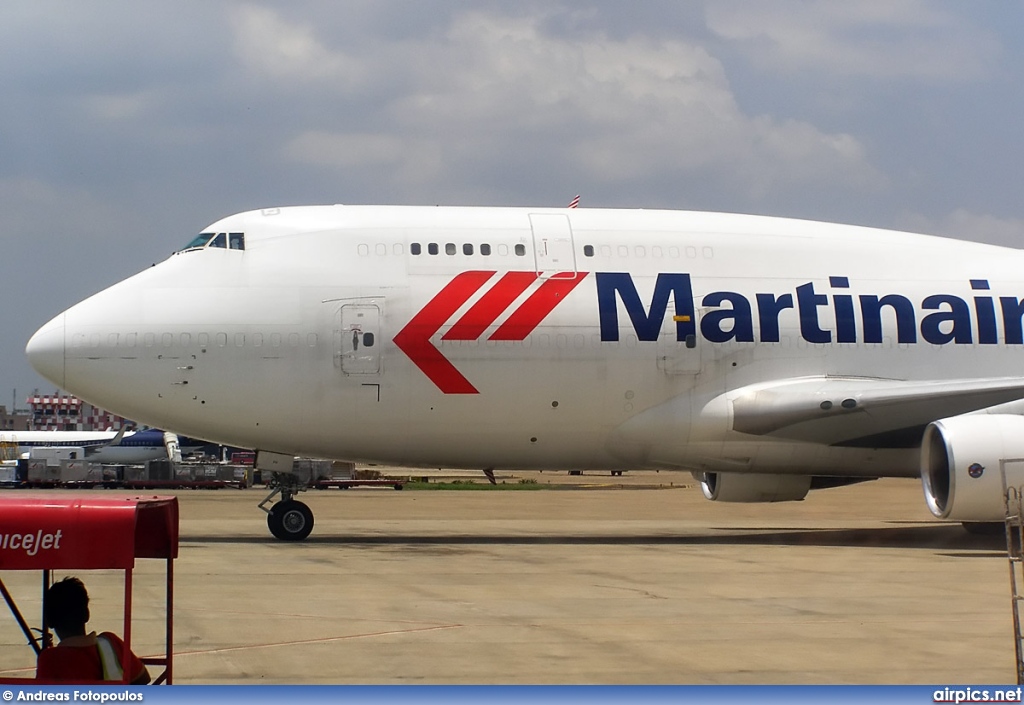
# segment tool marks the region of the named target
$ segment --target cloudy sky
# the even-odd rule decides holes
[[[1024,244],[1024,2],[1012,1],[930,2],[923,0],[705,0],[460,2],[368,0],[261,2],[66,2],[7,0],[0,6],[0,268],[6,299],[0,343],[0,405],[34,390],[53,391],[25,362],[23,346],[35,329],[67,306],[169,255],[206,225],[233,212],[276,205],[330,203],[561,206],[579,192],[583,206],[697,209],[771,214],[919,231],[1011,245]]]

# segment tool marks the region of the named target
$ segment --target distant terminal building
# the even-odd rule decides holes
[[[0,432],[26,431],[30,429],[31,414],[20,411],[8,411],[6,406],[0,405]]]
[[[46,431],[90,431],[119,430],[123,427],[133,427],[137,425],[126,419],[84,402],[73,395],[56,394],[43,396],[37,395],[28,397],[27,402],[30,409],[28,430]]]

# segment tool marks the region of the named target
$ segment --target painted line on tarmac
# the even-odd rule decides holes
[[[408,629],[392,630],[376,632],[301,640],[296,640],[245,645],[201,650],[183,651],[177,651],[173,654],[176,658],[186,656],[211,654],[299,645],[304,645],[370,638],[462,628],[462,624],[450,624]]]

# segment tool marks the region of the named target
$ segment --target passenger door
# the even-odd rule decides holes
[[[381,354],[382,342],[380,336],[381,311],[378,305],[366,303],[344,304],[340,310],[340,327],[337,338],[337,356],[342,372],[347,375],[378,375],[381,371]]]
[[[528,215],[531,225],[534,248],[536,270],[540,278],[576,279],[576,266],[573,236],[569,220],[566,215],[550,213]]]

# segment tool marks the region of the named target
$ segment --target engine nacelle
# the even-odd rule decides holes
[[[182,458],[179,438],[174,432],[164,432],[163,437],[164,446],[167,452],[167,456],[170,461],[177,463],[181,462]]]
[[[802,500],[810,490],[812,477],[796,475],[705,472],[695,475],[700,482],[703,494],[709,500],[725,502],[743,502],[747,503],[791,501]]]
[[[952,417],[934,422],[926,428],[921,448],[921,477],[928,507],[936,517],[965,522],[1003,522],[1005,515],[1005,492],[1008,487],[1017,487],[1024,484],[1024,416],[976,414]]]

